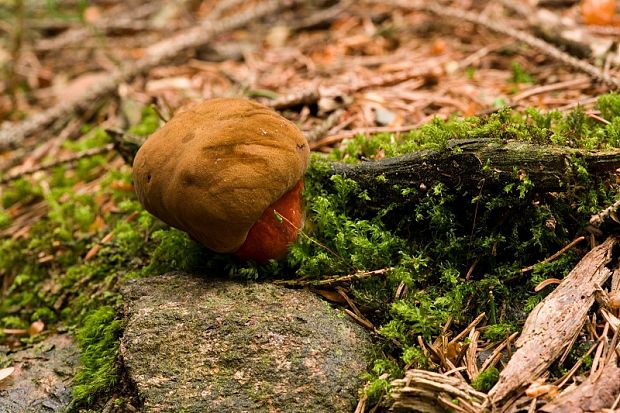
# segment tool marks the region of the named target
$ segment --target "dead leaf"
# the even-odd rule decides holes
[[[111,188],[119,191],[126,192],[133,192],[134,190],[133,184],[131,182],[127,182],[119,180],[116,180],[111,183]]]
[[[432,43],[431,49],[431,53],[436,56],[443,54],[446,50],[446,45],[447,47],[445,40],[444,40],[440,38],[436,38]]]
[[[346,303],[346,301],[338,292],[331,290],[315,290],[315,292],[322,296],[324,298],[332,302],[344,304]]]
[[[115,233],[111,232],[105,236],[101,239],[100,243],[97,244],[90,249],[87,253],[84,258],[85,262],[89,260],[98,253],[101,248],[103,244],[110,242],[113,238]]]
[[[525,393],[529,397],[533,398],[537,398],[543,396],[550,398],[554,398],[559,392],[558,386],[553,385],[549,384],[544,384],[544,380],[539,379],[532,383],[528,388]]]
[[[8,368],[0,369],[0,382],[1,382],[6,379],[12,375],[15,369],[14,367],[6,367]]]
[[[610,25],[614,20],[616,8],[616,0],[583,0],[581,10],[583,18],[586,24],[593,25]]]
[[[267,35],[265,40],[269,47],[274,48],[280,48],[284,46],[290,35],[290,28],[286,26],[281,25],[277,25],[272,27]]]
[[[453,343],[455,342],[450,342],[447,347],[446,350],[445,354],[446,358],[447,358],[454,363],[456,361],[462,347],[463,343],[461,342]]]

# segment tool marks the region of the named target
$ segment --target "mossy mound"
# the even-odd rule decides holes
[[[493,192],[483,185],[475,190],[441,185],[391,188],[402,196],[404,201],[367,209],[371,195],[352,180],[329,174],[329,161],[354,162],[393,156],[421,149],[442,149],[450,139],[476,139],[513,140],[591,150],[606,150],[620,147],[620,97],[614,93],[599,98],[597,120],[579,109],[569,113],[503,110],[484,118],[436,120],[415,131],[397,136],[390,134],[354,138],[328,156],[314,155],[306,178],[305,201],[307,211],[305,233],[292,248],[286,260],[261,266],[237,263],[228,256],[208,253],[180,231],[168,228],[141,208],[132,190],[130,168],[117,166],[99,176],[111,159],[101,155],[79,161],[75,168],[57,167],[45,183],[35,177],[17,180],[1,190],[0,230],[8,231],[0,241],[0,267],[6,289],[0,301],[0,327],[24,328],[33,320],[44,320],[48,329],[85,327],[88,315],[105,305],[120,310],[119,285],[128,278],[161,274],[172,270],[224,274],[243,279],[316,279],[392,267],[386,277],[373,277],[349,284],[345,290],[364,314],[378,329],[383,353],[368,372],[370,395],[385,392],[388,381],[399,376],[404,365],[434,369],[434,365],[418,345],[418,336],[430,341],[451,321],[451,329],[458,331],[484,310],[488,317],[481,331],[486,341],[500,340],[516,330],[529,311],[547,294],[548,288],[536,293],[533,288],[547,278],[562,278],[589,249],[583,242],[554,261],[538,264],[580,235],[597,238],[588,231],[588,218],[619,198],[615,175],[590,175],[578,158],[571,162],[564,193],[539,193],[526,178]],[[13,211],[20,205],[33,205],[48,210],[19,237],[9,236],[13,225],[21,229]],[[106,375],[106,386],[98,375],[85,373],[81,396],[95,401],[104,397],[95,390],[114,388],[114,374]],[[93,130],[79,141],[66,144],[77,151],[109,142],[103,130]],[[158,125],[154,111],[145,110],[142,122],[132,130],[148,134]],[[95,193],[86,195],[77,191],[82,184],[98,180]],[[590,344],[584,343],[581,354],[572,354],[559,371],[588,351]],[[102,329],[116,318],[102,317]],[[119,366],[108,360],[110,366],[113,374]],[[96,358],[97,354],[83,353],[83,357]],[[601,228],[602,232],[616,230],[611,226]],[[95,246],[97,253],[84,259]],[[534,265],[533,272],[520,271]]]

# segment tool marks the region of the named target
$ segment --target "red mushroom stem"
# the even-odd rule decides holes
[[[301,206],[301,192],[303,188],[303,180],[300,180],[295,186],[267,208],[251,228],[244,243],[235,253],[236,257],[242,260],[253,260],[264,265],[271,259],[279,259],[284,257],[290,244],[296,240],[303,222],[303,214]]]

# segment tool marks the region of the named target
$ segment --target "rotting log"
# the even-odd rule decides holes
[[[435,150],[422,150],[396,157],[364,162],[356,164],[332,163],[329,173],[342,175],[357,182],[361,190],[366,190],[372,198],[377,195],[377,203],[393,202],[402,199],[399,191],[406,188],[423,189],[441,182],[451,188],[458,187],[465,189],[500,189],[509,184],[517,184],[527,177],[533,185],[532,191],[543,192],[562,192],[569,189],[569,181],[568,177],[575,174],[573,169],[575,161],[579,160],[590,174],[601,174],[614,172],[620,165],[620,150],[602,152],[580,150],[559,146],[539,145],[516,141],[501,142],[495,139],[457,139],[449,141],[445,149]]]
[[[492,405],[499,406],[513,394],[524,390],[527,385],[537,379],[562,354],[566,347],[580,331],[595,299],[595,291],[611,276],[613,271],[618,265],[618,254],[614,250],[618,243],[616,237],[609,237],[606,241],[589,252],[583,258],[564,279],[557,288],[532,310],[526,321],[520,337],[515,343],[516,350],[507,364],[500,374],[499,380],[489,393],[489,400]]]

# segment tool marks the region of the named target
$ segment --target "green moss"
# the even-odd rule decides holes
[[[490,325],[485,328],[482,335],[483,338],[490,341],[500,341],[506,339],[511,334],[516,331],[515,326],[511,324],[501,323],[500,324]]]
[[[364,391],[370,404],[377,403],[381,396],[389,394],[390,384],[391,380],[395,379],[403,374],[401,370],[394,362],[379,357],[373,364],[371,369],[365,378],[368,382],[368,383]]]
[[[511,64],[512,73],[511,82],[516,84],[523,83],[534,83],[534,78],[530,74],[526,72],[523,68],[517,61],[513,61]]]
[[[137,135],[141,136],[145,136],[149,135],[159,128],[160,124],[160,120],[158,115],[154,107],[150,106],[145,106],[142,111],[141,118],[142,118],[140,123],[131,127],[128,132]]]
[[[90,404],[99,396],[110,391],[118,381],[118,365],[117,360],[120,336],[122,328],[120,320],[116,319],[116,314],[113,308],[105,306],[93,311],[85,317],[82,327],[78,329],[76,337],[81,349],[80,357],[81,367],[75,378],[75,385],[73,389],[74,403],[79,404]]]
[[[473,380],[471,384],[473,388],[479,391],[486,392],[490,390],[495,384],[499,379],[499,371],[496,367],[492,367],[480,372],[478,376]]]

